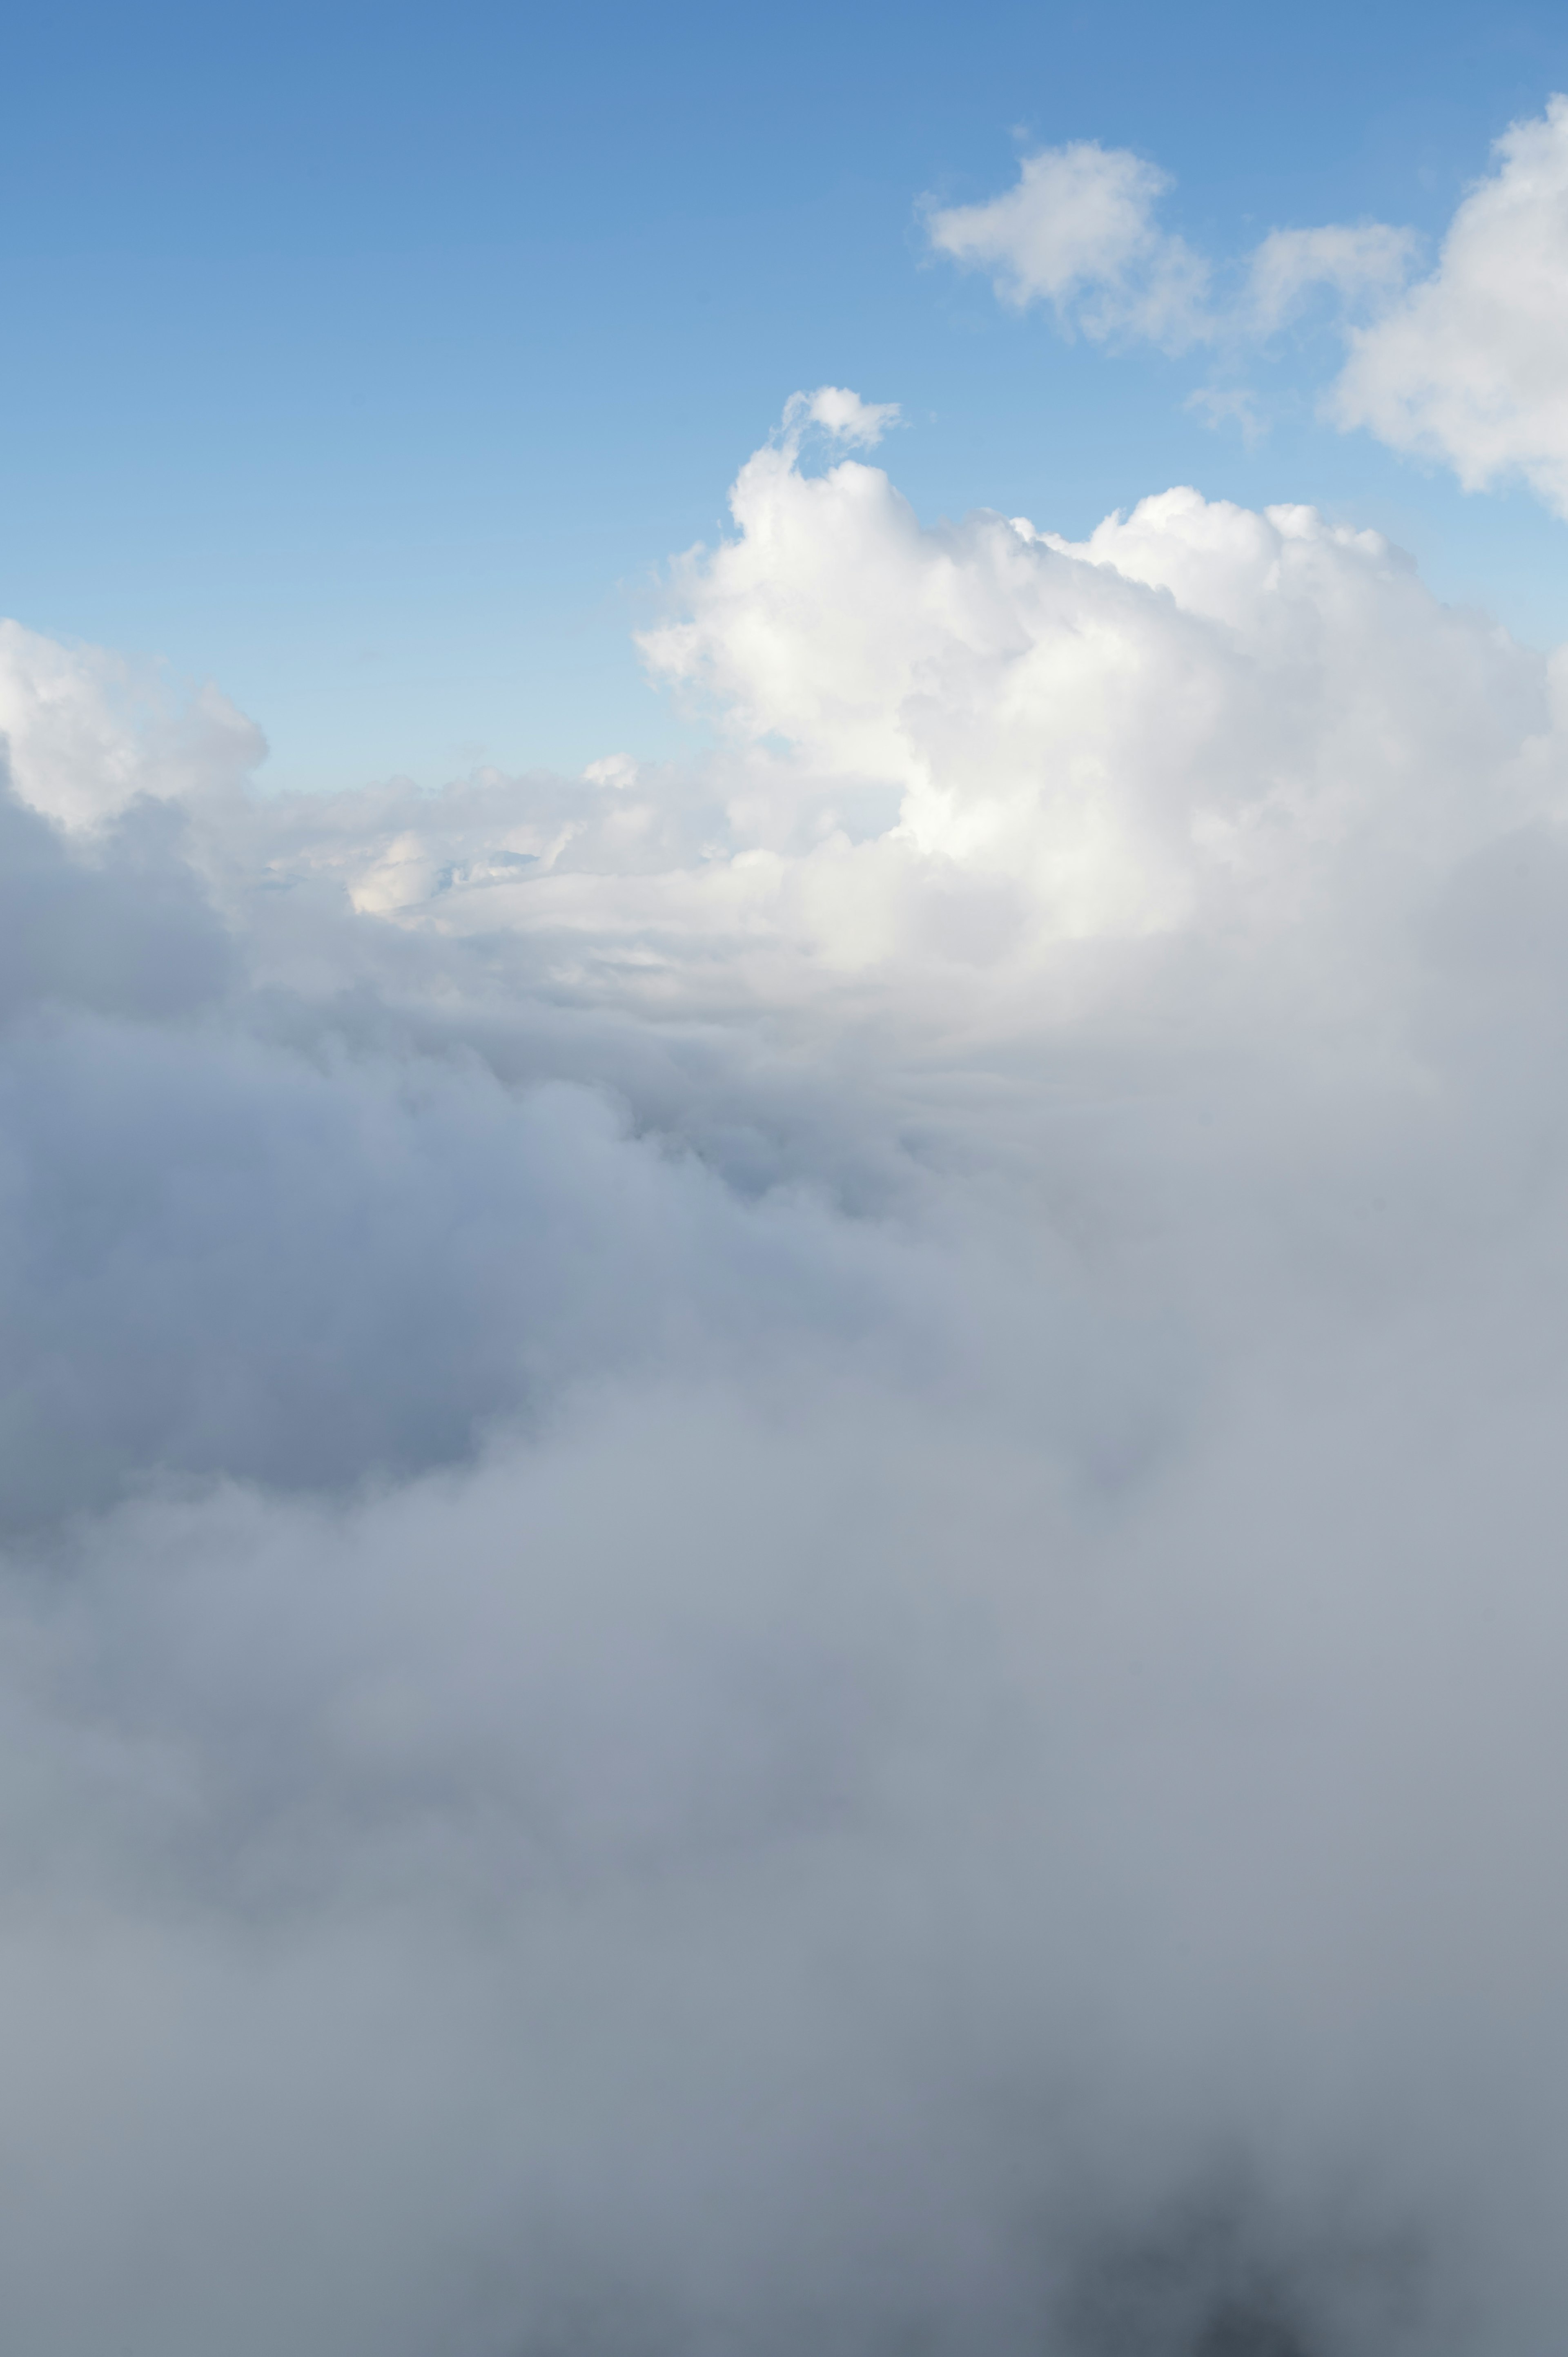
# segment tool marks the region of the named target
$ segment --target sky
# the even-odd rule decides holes
[[[1568,34],[1553,8],[1087,9],[802,6],[784,24],[729,7],[60,7],[7,27],[8,137],[0,167],[0,296],[6,328],[2,608],[56,636],[124,648],[220,685],[266,729],[271,787],[338,787],[406,775],[431,788],[480,766],[576,768],[615,751],[654,756],[700,740],[700,726],[649,689],[630,640],[656,607],[668,558],[722,529],[721,487],[796,386],[832,382],[904,406],[898,479],[928,521],[991,504],[1070,534],[1173,482],[1255,504],[1305,498],[1411,547],[1443,597],[1478,602],[1540,643],[1568,632],[1556,526],[1503,490],[1480,512],[1445,474],[1317,422],[1325,339],[1309,334],[1267,362],[1256,443],[1183,406],[1205,378],[1201,356],[1101,351],[1063,340],[1048,319],[1000,315],[983,285],[932,262],[920,207],[992,196],[1012,178],[1019,148],[1087,138],[1148,156],[1174,177],[1169,221],[1208,253],[1233,257],[1270,228],[1377,218],[1436,239],[1501,128],[1568,82]]]
[[[1561,1871],[1568,1480],[1568,59],[1546,15],[1045,16],[859,14],[57,15],[8,27],[0,826],[0,2337],[7,2357],[1559,2357],[1568,2339],[1568,1884]]]

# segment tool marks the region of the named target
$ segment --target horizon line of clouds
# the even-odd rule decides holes
[[[1159,165],[1133,152],[1082,139],[1024,156],[1015,187],[982,203],[923,208],[933,253],[989,275],[999,302],[1018,314],[1048,305],[1060,331],[1114,350],[1144,341],[1175,357],[1207,349],[1229,364],[1264,350],[1326,296],[1347,357],[1320,400],[1320,414],[1341,431],[1365,429],[1393,450],[1444,462],[1470,491],[1520,479],[1554,514],[1568,519],[1568,96],[1552,95],[1541,116],[1515,121],[1492,145],[1492,170],[1465,189],[1428,274],[1417,276],[1423,241],[1412,228],[1375,221],[1272,230],[1226,274],[1157,216],[1175,182]],[[1251,442],[1265,425],[1255,391],[1242,382],[1201,385],[1187,404],[1215,425],[1232,420]]]

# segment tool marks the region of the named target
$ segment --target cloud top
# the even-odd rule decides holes
[[[796,440],[808,426],[816,426],[832,440],[850,447],[873,447],[899,418],[898,404],[869,404],[851,390],[823,385],[811,393],[793,393],[785,408],[782,429],[787,440]]]

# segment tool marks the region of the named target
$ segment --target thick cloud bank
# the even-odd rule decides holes
[[[1,1955],[0,2313],[16,2357],[653,2357],[672,2352],[1086,2357],[1555,2357],[1568,2326],[1563,1654],[1568,1465],[1568,747],[1561,668],[1434,599],[1378,537],[1166,491],[1077,544],[995,514],[927,531],[863,448],[892,412],[825,387],[739,473],[731,538],[678,565],[650,665],[716,720],[709,760],[285,802],[244,788],[245,727],[214,698],[172,713],[154,683],[13,631],[0,680],[14,774],[0,816]]]

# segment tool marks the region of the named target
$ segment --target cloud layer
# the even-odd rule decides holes
[[[1568,2319],[1559,2011],[1568,1910],[1551,1866],[1562,1772],[1564,1000],[1566,673],[1434,599],[1378,536],[1166,491],[1077,544],[996,514],[925,529],[864,448],[890,409],[823,388],[739,472],[731,537],[677,565],[650,665],[720,724],[711,761],[287,802],[237,781],[241,724],[172,714],[156,683],[15,632],[0,684],[14,766],[3,815],[0,1824],[6,2341],[27,2357],[420,2356],[987,2347],[1080,2357],[1386,2357],[1398,2349],[1541,2357]]]

